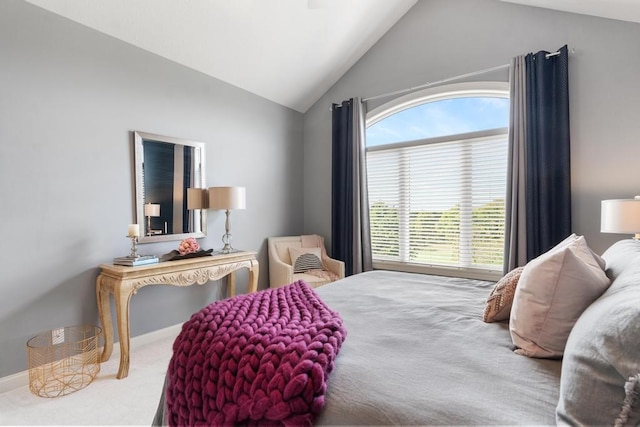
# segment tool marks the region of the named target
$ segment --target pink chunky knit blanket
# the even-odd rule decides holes
[[[346,336],[341,317],[326,306],[306,283],[299,281],[286,286],[238,296],[213,303],[193,315],[184,325],[173,346],[173,355],[169,365],[166,398],[167,417],[170,425],[230,425],[239,423],[250,425],[310,425],[323,407],[328,375],[332,371],[335,358]]]

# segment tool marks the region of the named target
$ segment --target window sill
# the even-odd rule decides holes
[[[406,263],[389,261],[373,260],[373,268],[377,269],[408,272],[413,273],[437,275],[451,277],[459,277],[479,280],[496,281],[503,276],[502,271],[455,267],[438,266],[413,263]]]

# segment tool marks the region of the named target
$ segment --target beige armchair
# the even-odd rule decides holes
[[[345,273],[344,262],[333,259],[327,256],[323,238],[318,235],[307,235],[303,236],[272,237],[268,238],[269,273],[270,287],[274,288],[283,286],[299,280],[303,280],[312,287],[317,287],[344,277]],[[305,258],[305,252],[314,253],[321,256],[321,266],[313,264],[315,257]],[[294,264],[290,254],[294,254],[298,270],[307,270],[303,272],[294,273]]]

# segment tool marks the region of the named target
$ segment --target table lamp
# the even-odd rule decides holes
[[[202,188],[187,188],[187,210],[208,209],[207,190]]]
[[[151,228],[151,217],[160,217],[160,204],[145,203],[144,208],[144,214],[147,218],[147,230],[146,235],[149,236],[153,235]]]
[[[221,252],[224,253],[229,253],[234,250],[231,246],[231,241],[232,237],[230,231],[230,210],[235,209],[246,209],[246,191],[245,187],[211,187],[209,190],[209,209],[216,210],[225,210],[226,215],[225,228],[225,233],[222,237],[222,241],[224,245]]]
[[[635,199],[621,199],[603,200],[601,203],[601,232],[611,233],[634,234],[634,240],[640,240],[640,196],[635,196]]]

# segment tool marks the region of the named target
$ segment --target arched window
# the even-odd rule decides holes
[[[496,278],[502,273],[503,259],[509,110],[508,83],[477,82],[442,86],[411,94],[377,108],[369,113],[367,119],[367,166],[372,246],[374,267],[482,278]]]

